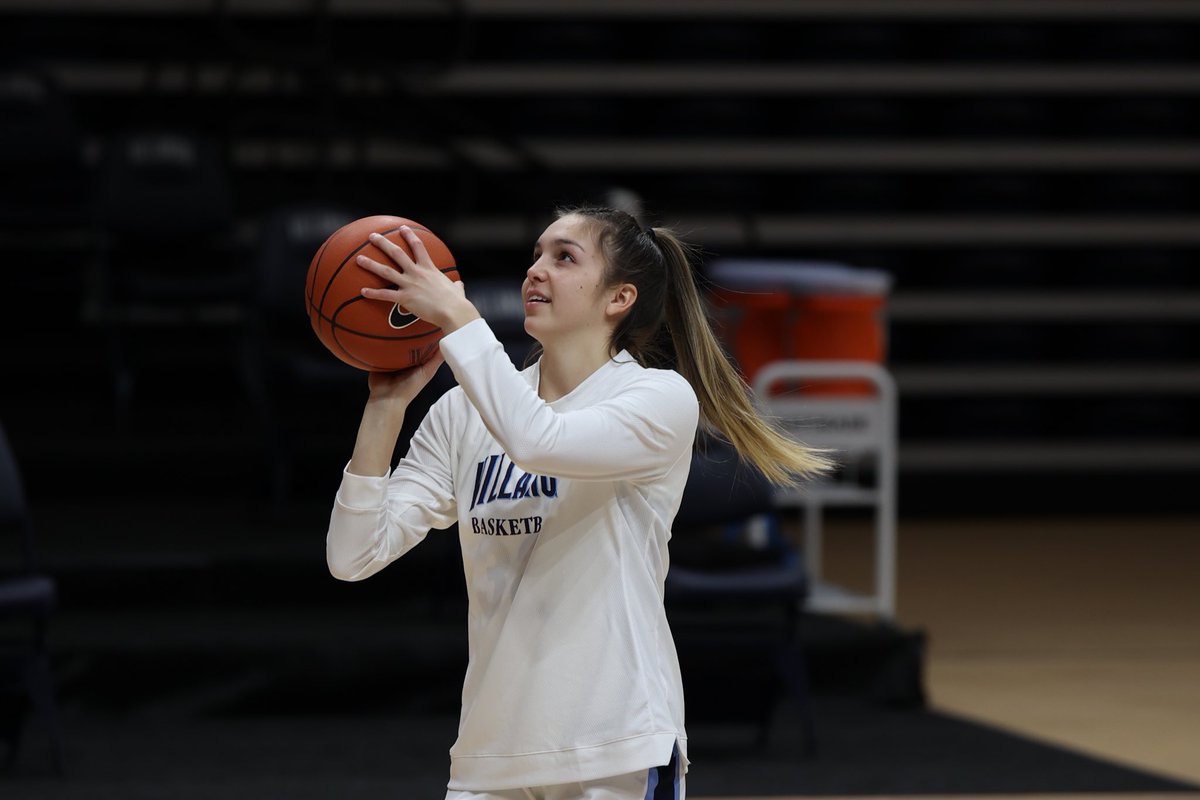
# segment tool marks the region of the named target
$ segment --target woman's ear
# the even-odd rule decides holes
[[[637,287],[630,283],[623,283],[611,290],[610,298],[605,310],[606,317],[615,318],[622,316],[630,310],[637,298]]]

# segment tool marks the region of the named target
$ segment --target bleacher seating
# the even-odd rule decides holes
[[[1200,471],[1200,441],[1162,422],[1187,419],[1200,391],[1193,339],[1200,312],[1194,142],[1200,127],[1200,17],[1187,5],[1046,0],[1035,13],[1025,4],[876,2],[711,4],[570,2],[276,3],[164,1],[158,4],[49,0],[0,5],[0,40],[11,62],[30,61],[51,78],[77,131],[86,179],[97,180],[115,134],[133,128],[185,129],[223,143],[236,202],[235,255],[249,265],[264,217],[283,202],[314,199],[421,218],[452,244],[468,279],[520,278],[534,234],[555,204],[594,199],[613,184],[637,190],[653,220],[678,225],[715,256],[752,255],[835,260],[894,273],[891,368],[900,386],[901,508],[944,507],[938,481],[947,473],[976,475],[979,494],[958,494],[964,504],[989,496],[995,474],[1034,490],[1065,463],[1076,477],[1139,471],[1161,477],[1164,502],[1189,503],[1175,489]],[[94,253],[80,236],[29,243],[26,223],[10,216],[0,233],[10,288],[34,299],[53,295],[70,318],[6,361],[5,411],[17,436],[34,437],[40,413],[64,410],[39,401],[40,382],[64,361],[95,373],[106,359],[87,305],[86,264]],[[214,369],[205,380],[229,382],[225,430],[254,418],[231,370]],[[34,448],[28,468],[51,470],[63,447]],[[1158,463],[1123,457],[1123,447],[1162,447]],[[1129,384],[1157,368],[1151,404]],[[43,317],[32,303],[9,326],[22,331]],[[1085,490],[1070,500],[1081,506],[1120,498]],[[1060,373],[1054,387],[1040,389],[1049,356]],[[671,154],[662,166],[644,155],[650,146]],[[995,388],[1003,378],[1027,385],[1015,394]],[[1075,424],[1073,408],[1095,424]],[[21,269],[34,252],[39,270]]]

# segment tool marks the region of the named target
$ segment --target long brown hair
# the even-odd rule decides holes
[[[637,300],[612,331],[611,352],[626,350],[645,366],[672,366],[690,382],[699,400],[702,426],[728,440],[742,457],[778,486],[790,486],[831,469],[831,464],[824,451],[811,448],[787,435],[777,424],[763,417],[753,402],[751,389],[732,364],[709,322],[708,311],[693,274],[697,251],[666,227],[645,227],[625,211],[601,207],[560,208],[557,216],[577,215],[594,223],[598,244],[605,261],[605,284],[611,286],[629,282],[638,288]]]

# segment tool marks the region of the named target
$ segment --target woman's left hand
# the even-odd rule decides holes
[[[396,288],[362,288],[363,297],[390,303],[397,303],[407,311],[449,333],[480,317],[479,312],[467,298],[462,281],[452,281],[434,265],[421,239],[406,225],[399,230],[414,254],[411,258],[402,247],[373,232],[369,238],[372,244],[391,259],[392,264],[384,264],[360,254],[356,259],[357,264],[396,286]]]

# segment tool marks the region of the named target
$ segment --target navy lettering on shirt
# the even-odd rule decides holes
[[[550,476],[540,476],[524,472],[502,453],[489,456],[478,462],[472,494],[472,502],[470,510],[500,500],[517,500],[529,497],[558,498],[558,479]],[[540,532],[543,520],[542,516],[516,517],[479,517],[471,516],[471,529],[474,534],[496,536],[532,535]]]
[[[471,517],[472,533],[480,535],[501,536],[527,535],[540,533],[542,525],[542,516],[533,516],[531,517],[509,518],[481,518]]]
[[[472,494],[472,504],[469,510],[499,500],[514,500],[532,496],[537,497],[556,498],[558,494],[558,479],[550,476],[540,476],[523,472],[502,453],[489,456],[478,463]]]

